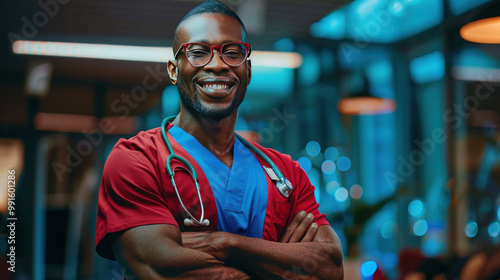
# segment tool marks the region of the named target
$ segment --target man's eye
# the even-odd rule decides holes
[[[243,53],[241,51],[233,50],[229,50],[225,52],[224,51],[224,56],[231,57],[238,57],[243,56]]]
[[[209,53],[203,50],[192,50],[187,53],[189,55],[187,56],[200,57],[205,56]]]

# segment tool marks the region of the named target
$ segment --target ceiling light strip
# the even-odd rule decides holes
[[[163,63],[173,59],[172,47],[155,47],[102,44],[75,43],[63,42],[31,41],[23,40],[14,41],[12,48],[15,54],[66,57],[83,58],[102,59],[132,61],[155,62]],[[288,68],[298,68],[302,63],[302,58],[300,54],[289,52],[278,52],[254,51],[251,58],[253,66]]]
[[[163,62],[167,61],[173,57],[172,52],[172,48],[160,47],[128,46],[122,45],[100,44],[75,43],[61,42],[27,41],[19,40],[14,42],[13,47],[13,51],[17,54],[64,57],[87,58],[102,59],[151,62]]]

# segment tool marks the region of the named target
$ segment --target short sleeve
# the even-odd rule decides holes
[[[100,256],[110,259],[114,259],[110,246],[109,239],[110,234],[143,225],[154,224],[177,224],[174,218],[162,196],[160,182],[157,173],[157,167],[152,157],[139,150],[129,149],[118,143],[108,157],[104,168],[99,192],[96,228],[96,250]]]

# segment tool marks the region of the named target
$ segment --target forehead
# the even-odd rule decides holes
[[[215,44],[230,41],[242,41],[242,28],[239,22],[235,19],[229,16],[221,14],[198,14],[190,17],[183,22],[181,24],[178,30],[178,36],[180,44],[192,42],[205,42]]]

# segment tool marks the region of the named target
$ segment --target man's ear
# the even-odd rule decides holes
[[[173,84],[175,85],[177,82],[178,73],[177,62],[173,60],[169,60],[167,64],[167,71],[169,76],[172,83]]]
[[[247,60],[248,64],[248,79],[247,86],[249,85],[251,78],[251,60]]]

